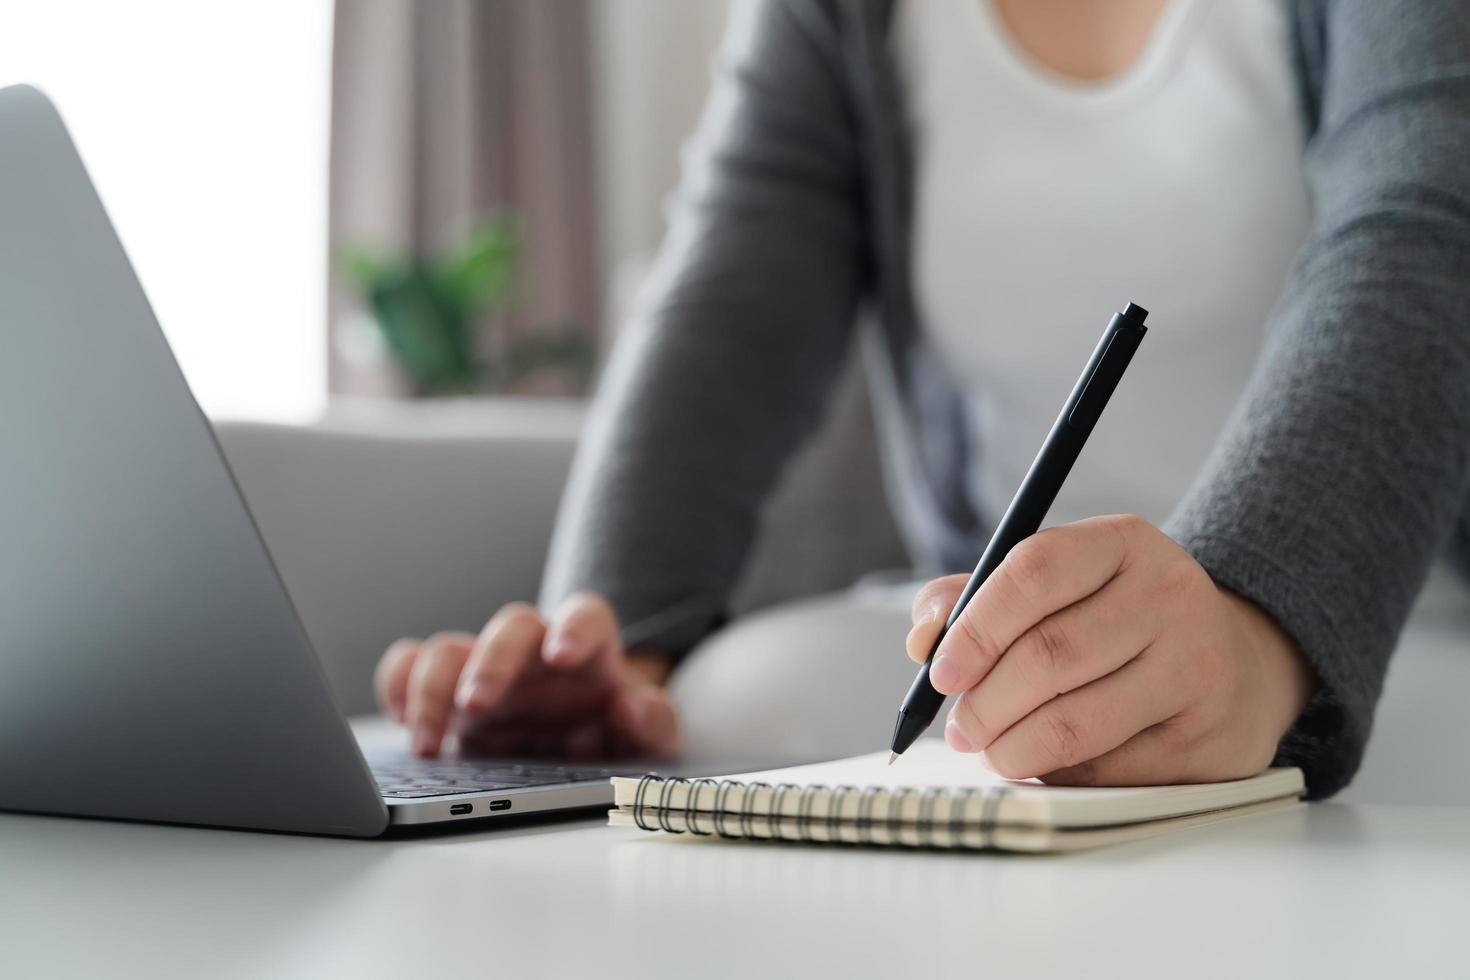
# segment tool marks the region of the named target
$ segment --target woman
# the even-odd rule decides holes
[[[718,624],[766,492],[817,415],[864,304],[877,310],[883,358],[874,393],[898,513],[920,567],[955,572],[972,564],[1109,311],[1137,299],[1157,324],[1051,516],[1060,523],[1015,548],[941,645],[931,679],[956,699],[944,735],[1003,775],[1076,783],[1150,783],[1243,777],[1275,760],[1304,767],[1314,797],[1340,790],[1360,761],[1390,650],[1431,562],[1451,538],[1470,489],[1470,115],[1470,5],[1456,0],[1386,3],[1381,0],[766,0],[741,16],[644,312],[614,355],[565,502],[546,590],[559,604],[548,621],[527,605],[502,608],[480,633],[395,643],[379,665],[384,707],[413,726],[415,750],[432,756],[452,726],[487,752],[672,750],[679,725],[662,687],[681,654]],[[915,599],[909,656],[925,656],[965,576],[934,579]]]

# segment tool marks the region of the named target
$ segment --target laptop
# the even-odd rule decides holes
[[[752,770],[776,760],[686,759],[679,764],[594,766],[526,759],[415,759],[406,752],[406,736],[360,742],[333,702],[321,665],[207,422],[187,386],[57,111],[36,88],[0,88],[0,620],[0,809],[251,829],[371,837],[401,826],[488,820],[612,805],[611,776],[655,769],[667,773]]]

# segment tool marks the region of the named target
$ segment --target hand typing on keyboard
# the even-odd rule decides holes
[[[422,757],[436,756],[451,737],[468,753],[501,756],[559,756],[595,758],[674,753],[680,739],[675,712],[662,685],[671,669],[669,658],[651,651],[624,652],[614,611],[601,597],[586,594],[570,597],[548,622],[529,604],[510,603],[493,616],[479,635],[446,631],[424,639],[402,639],[389,646],[374,675],[378,699],[384,711],[411,729],[413,752]]]

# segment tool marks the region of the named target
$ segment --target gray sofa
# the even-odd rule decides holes
[[[378,654],[393,638],[445,629],[478,629],[490,612],[506,601],[536,597],[554,517],[585,410],[581,402],[523,399],[479,399],[442,402],[340,401],[317,426],[224,422],[215,426],[222,446],[319,648],[340,705],[351,714],[371,710],[370,669]],[[763,516],[761,533],[731,607],[736,616],[801,597],[842,589],[872,570],[906,568],[907,558],[884,499],[861,375],[854,370],[835,391],[825,423],[794,463]]]
[[[218,435],[322,659],[339,705],[351,715],[373,711],[370,677],[375,660],[392,638],[444,629],[476,629],[502,602],[535,597],[560,491],[580,427],[582,408],[566,402],[491,401],[430,406],[341,405],[320,425],[304,427],[222,422]],[[803,753],[848,754],[882,749],[896,704],[913,673],[899,651],[907,620],[907,589],[848,586],[871,571],[905,567],[905,554],[885,505],[860,380],[853,373],[834,398],[826,424],[794,464],[763,518],[763,530],[735,600],[736,621],[693,651],[673,685],[691,744],[701,747],[741,745]],[[1470,597],[1443,574],[1421,603],[1394,664],[1367,762],[1347,797],[1372,802],[1470,803],[1470,738],[1461,701],[1470,690]],[[776,686],[765,680],[778,671],[807,682]]]

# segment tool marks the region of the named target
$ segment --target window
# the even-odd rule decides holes
[[[120,3],[104,0],[0,0],[0,83],[33,82],[57,102],[184,371],[206,412],[218,416],[302,421],[320,412],[325,400],[326,194],[332,0],[261,0],[247,5],[178,0]]]

